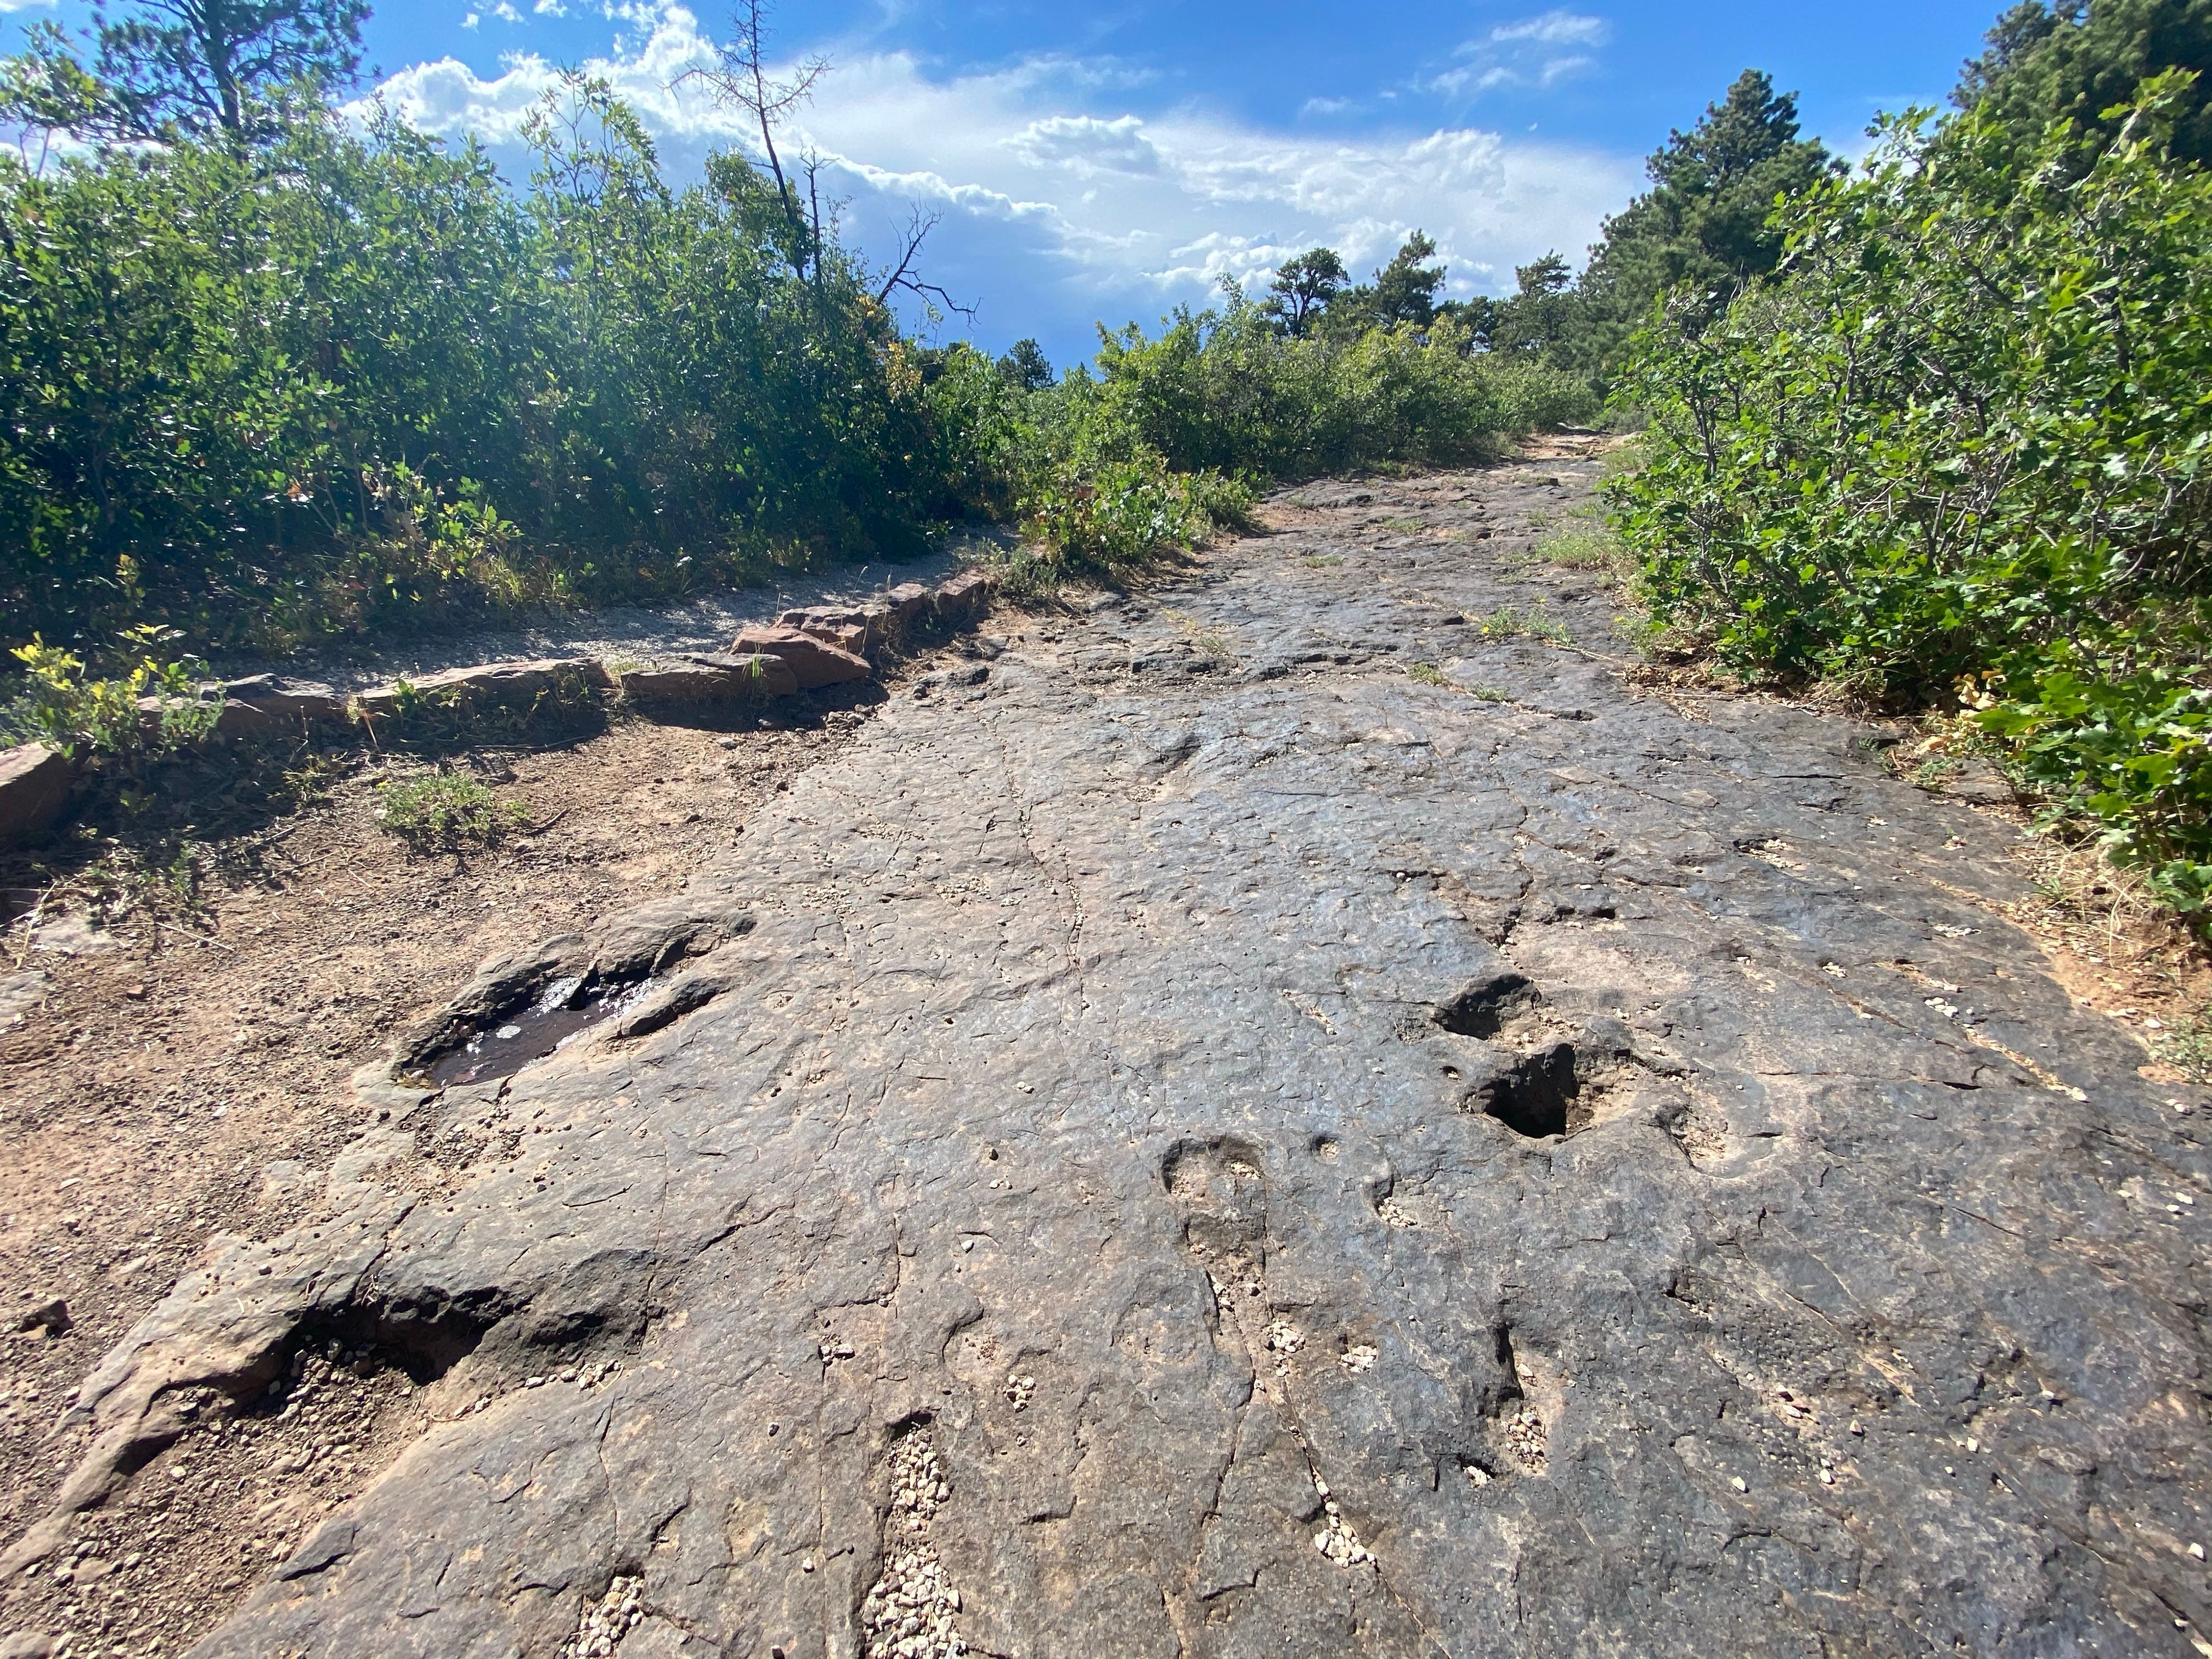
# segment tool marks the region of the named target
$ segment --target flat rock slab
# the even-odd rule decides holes
[[[416,700],[465,712],[478,712],[490,708],[526,709],[568,684],[602,689],[612,682],[603,665],[590,658],[574,658],[493,663],[447,670],[359,693],[354,702],[363,713],[374,716],[396,714]]]
[[[978,679],[887,704],[856,742],[778,796],[690,898],[755,925],[706,934],[650,1030],[606,1030],[488,1088],[424,1105],[424,1130],[479,1136],[482,1158],[419,1192],[364,1158],[334,1178],[331,1215],[207,1267],[108,1357],[78,1404],[111,1437],[159,1414],[162,1379],[264,1375],[295,1329],[362,1328],[453,1369],[441,1389],[489,1405],[439,1425],[301,1546],[197,1651],[204,1656],[561,1655],[579,1638],[645,1656],[1097,1655],[2193,1655],[2212,1607],[2191,1543],[2210,1536],[2202,1237],[2212,1161],[2128,1034],[2073,1006],[2001,907],[2025,892],[2002,823],[1885,775],[1850,723],[1765,701],[1641,695],[1621,682],[1607,596],[1574,575],[1542,581],[1464,541],[1385,551],[1316,531],[1237,544],[1164,607],[1117,601],[1054,643],[1017,642]],[[1371,487],[1379,509],[1502,512],[1534,495],[1476,477]],[[1576,646],[1485,640],[1480,617],[1544,597]]]
[[[54,827],[66,808],[75,775],[70,761],[57,751],[33,742],[0,749],[0,846],[35,841]]]
[[[625,697],[641,703],[723,702],[766,699],[794,694],[799,688],[797,676],[786,659],[763,652],[742,655],[702,654],[689,665],[672,668],[629,670],[618,676],[618,685]]]
[[[775,626],[750,628],[739,632],[731,647],[731,655],[764,653],[780,658],[790,665],[799,690],[806,690],[868,678],[873,671],[866,658],[795,628]]]

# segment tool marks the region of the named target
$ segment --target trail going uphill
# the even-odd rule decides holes
[[[1038,624],[992,658],[922,680],[768,803],[684,894],[499,963],[400,1046],[380,1124],[341,1158],[320,1212],[187,1277],[93,1373],[74,1407],[86,1450],[59,1508],[15,1557],[47,1556],[229,1413],[250,1422],[302,1352],[337,1340],[409,1373],[433,1425],[264,1579],[194,1651],[206,1658],[621,1654],[623,1659],[1318,1656],[2212,1655],[2204,1294],[2205,1093],[2146,1082],[2136,1039],[2072,1001],[2002,908],[2025,892],[2008,823],[1890,776],[1863,724],[1776,702],[1637,686],[1601,580],[1528,562],[1532,522],[1586,494],[1598,463],[1575,458],[1401,482],[1310,486],[1172,585]],[[608,1017],[514,1073],[424,1091],[426,1069],[464,1036],[584,994],[604,994]]]

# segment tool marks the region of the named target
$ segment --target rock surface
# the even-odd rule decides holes
[[[163,1402],[186,1382],[250,1387],[302,1333],[368,1331],[482,1406],[434,1426],[258,1588],[199,1655],[2191,1655],[2212,1607],[2195,1544],[2210,1534],[2201,1202],[2212,1164],[2123,1030],[2075,1009],[1996,907],[2022,890],[2003,823],[1889,777],[1850,723],[1769,702],[1639,694],[1622,683],[1602,589],[1516,574],[1492,542],[1438,541],[1468,498],[1452,479],[1336,491],[1316,514],[1422,512],[1432,532],[1352,549],[1327,516],[1217,555],[1170,610],[1130,599],[1009,648],[973,680],[892,702],[837,757],[794,781],[684,901],[488,967],[466,994],[478,1012],[621,940],[623,962],[687,960],[660,1024],[601,1031],[504,1080],[422,1106],[423,1135],[471,1137],[481,1152],[450,1181],[410,1184],[388,1128],[333,1177],[330,1213],[188,1278],[100,1367],[77,1401],[112,1455],[126,1423],[185,1432]],[[1485,636],[1483,616],[1543,595],[1574,645]],[[94,1455],[71,1495],[124,1479],[128,1459]]]
[[[261,714],[281,718],[290,722],[335,722],[346,718],[346,698],[327,684],[294,679],[269,673],[229,681],[217,688],[228,703],[246,704]]]
[[[32,742],[0,750],[0,845],[34,841],[52,829],[59,820],[68,803],[74,773],[68,759],[55,750]]]
[[[790,665],[800,690],[806,690],[868,678],[872,671],[866,658],[794,628],[775,626],[749,628],[739,632],[731,647],[731,654],[766,653],[781,658]]]
[[[611,683],[603,665],[587,657],[485,664],[451,669],[363,691],[354,699],[357,708],[369,716],[386,716],[399,711],[412,697],[472,713],[495,708],[526,711],[568,684],[599,689]]]
[[[617,678],[624,696],[644,704],[743,702],[791,695],[799,690],[798,680],[788,662],[781,656],[757,653],[744,655],[702,654],[687,666],[625,671]]]

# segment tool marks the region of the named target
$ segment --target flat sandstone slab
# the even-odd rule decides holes
[[[1999,908],[2022,891],[2002,822],[1917,793],[1880,770],[1850,723],[1759,700],[1658,700],[1621,683],[1607,595],[1581,577],[1526,578],[1467,541],[1382,547],[1325,526],[1230,547],[1167,610],[1127,600],[875,717],[860,739],[779,795],[695,893],[756,919],[702,959],[683,1013],[637,1036],[609,1029],[488,1088],[428,1103],[416,1127],[476,1135],[484,1150],[450,1187],[358,1159],[330,1218],[184,1287],[148,1325],[146,1352],[245,1353],[288,1327],[368,1328],[422,1357],[441,1422],[249,1595],[199,1655],[1055,1656],[2191,1654],[2212,1609],[2191,1542],[2210,1537],[2201,1222],[2174,1194],[2209,1190],[2206,1152],[2124,1031],[2074,1006]],[[1487,491],[1493,522],[1545,495],[1497,476],[1361,487],[1375,506],[1451,525],[1468,493]],[[1543,595],[1578,646],[1485,638],[1474,621]],[[155,1361],[118,1353],[100,1388],[125,1401]]]

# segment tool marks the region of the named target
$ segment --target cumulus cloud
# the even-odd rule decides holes
[[[1054,117],[1034,122],[1008,142],[1009,149],[1034,167],[1062,167],[1084,176],[1101,172],[1148,175],[1162,171],[1162,156],[1143,130],[1143,123],[1132,115],[1109,120],[1086,117]]]
[[[986,305],[986,325],[1067,341],[1094,315],[1151,320],[1168,304],[1201,301],[1223,276],[1261,283],[1289,254],[1326,242],[1360,272],[1382,263],[1415,227],[1436,238],[1458,295],[1510,284],[1511,269],[1553,247],[1577,255],[1636,185],[1634,160],[1508,137],[1470,126],[1366,133],[1272,131],[1191,107],[1132,112],[1125,102],[1141,77],[1124,66],[1055,57],[939,79],[908,52],[844,52],[781,147],[787,159],[810,150],[822,160],[825,194],[842,198],[848,227],[865,247],[920,205],[943,216],[929,251],[933,279]],[[642,38],[578,67],[606,80],[641,112],[673,175],[691,174],[711,149],[749,142],[746,123],[680,76],[711,58],[712,46],[691,10],[668,3],[636,21]],[[517,56],[489,77],[451,58],[402,70],[379,89],[385,101],[424,131],[512,147],[525,114],[559,79],[544,59]]]

